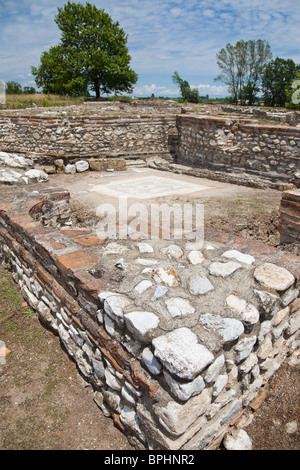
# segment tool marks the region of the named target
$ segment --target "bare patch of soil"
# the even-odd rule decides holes
[[[132,449],[125,436],[114,425],[112,420],[104,416],[94,401],[92,388],[80,377],[75,364],[62,348],[59,338],[40,324],[36,313],[26,305],[10,275],[0,266],[0,338],[11,352],[6,358],[5,364],[0,364],[0,449],[5,450],[128,450]]]

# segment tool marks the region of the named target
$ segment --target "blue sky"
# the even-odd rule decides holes
[[[157,96],[178,96],[178,91],[171,78],[175,70],[194,87],[198,87],[200,94],[212,97],[223,97],[228,94],[225,84],[213,80],[219,73],[216,61],[216,54],[228,43],[235,44],[238,40],[263,39],[268,40],[272,49],[273,57],[292,58],[296,63],[300,63],[300,0],[175,0],[171,1],[157,0],[89,0],[93,4],[107,11],[115,21],[117,20],[128,35],[128,48],[132,58],[131,67],[140,75],[134,91],[134,96],[148,96],[153,93]],[[12,80],[17,81],[23,85],[35,86],[34,79],[30,72],[30,65],[38,66],[41,53],[59,42],[60,32],[54,20],[58,7],[62,7],[67,1],[63,0],[0,0],[0,80],[7,81]],[[80,1],[85,5],[85,0]]]

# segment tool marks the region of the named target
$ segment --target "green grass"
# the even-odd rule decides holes
[[[22,109],[35,106],[40,107],[44,107],[78,105],[83,103],[86,99],[86,97],[70,97],[52,94],[45,94],[41,93],[31,94],[20,94],[6,94],[6,105],[0,105],[0,109]]]

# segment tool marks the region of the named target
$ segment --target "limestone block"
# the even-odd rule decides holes
[[[88,170],[89,168],[89,163],[86,161],[83,160],[79,161],[75,163],[77,173],[78,172],[83,172]]]
[[[242,323],[238,320],[230,318],[224,318],[218,315],[213,315],[209,313],[200,316],[199,323],[209,330],[217,331],[221,336],[224,343],[230,342],[237,339],[244,331],[244,327]]]
[[[49,180],[48,174],[42,170],[32,169],[24,173],[25,177],[29,178],[29,182],[45,182]]]
[[[107,297],[104,301],[104,307],[105,313],[106,313],[114,320],[118,322],[116,323],[122,323],[123,321],[124,309],[131,304],[131,300],[126,297],[127,296],[121,295],[112,295]]]
[[[223,441],[224,447],[228,450],[252,450],[252,442],[247,433],[242,429],[233,429],[231,432],[226,434]]]
[[[248,325],[253,325],[258,322],[259,318],[259,312],[255,306],[246,302],[244,299],[242,299],[235,295],[231,295],[226,298],[226,302],[231,311],[237,315],[242,322]]]
[[[125,323],[128,329],[138,340],[142,341],[146,338],[147,334],[159,326],[159,318],[154,313],[145,311],[135,311],[124,315]]]
[[[221,355],[209,366],[205,375],[204,378],[207,383],[211,383],[215,381],[221,371],[222,368],[225,363],[225,359],[224,355]]]
[[[64,170],[66,174],[72,174],[76,173],[76,165],[74,164],[68,164],[66,165]]]
[[[195,250],[191,250],[187,257],[187,258],[192,265],[194,265],[201,264],[204,260],[205,259],[203,254],[199,251]]]
[[[214,262],[210,265],[208,269],[210,274],[215,276],[225,278],[229,276],[235,272],[236,270],[241,268],[242,266],[238,263],[231,261],[229,262],[224,263],[218,262]]]
[[[193,422],[206,411],[211,402],[210,393],[208,389],[204,389],[200,394],[190,399],[183,405],[173,401],[171,401],[163,408],[156,408],[156,413],[162,426],[173,436],[179,436],[183,434]]]
[[[168,310],[172,317],[182,317],[188,314],[193,314],[195,311],[195,309],[190,303],[187,299],[182,298],[178,297],[176,297],[166,300],[166,305]]]
[[[180,281],[179,277],[177,273],[173,267],[161,267],[157,269],[153,272],[153,274],[154,280],[157,282],[162,283],[169,287],[174,287],[179,285]]]
[[[187,287],[189,291],[192,295],[202,295],[214,289],[213,285],[211,283],[205,276],[200,273],[198,274],[193,275],[188,279],[187,286]]]
[[[265,263],[255,269],[254,274],[255,279],[263,286],[270,289],[274,289],[276,291],[284,291],[293,285],[295,279],[293,275],[288,271],[284,268],[270,263]]]
[[[171,245],[167,247],[162,249],[161,248],[161,252],[166,255],[170,258],[178,259],[179,258],[183,255],[183,252],[181,248],[177,245]]]
[[[205,387],[205,383],[200,374],[193,380],[189,382],[184,382],[176,380],[171,374],[164,370],[163,374],[167,383],[169,386],[172,393],[175,397],[181,401],[186,401],[192,396],[199,394]]]
[[[233,258],[240,262],[251,265],[252,264],[255,262],[255,258],[252,256],[251,255],[242,253],[236,250],[229,250],[224,253],[223,254],[222,256],[231,259],[229,258]]]
[[[142,361],[146,367],[152,374],[156,375],[160,374],[162,370],[162,366],[158,360],[155,357],[149,348],[145,348],[143,351],[142,356]]]
[[[141,254],[142,253],[153,253],[153,248],[150,244],[144,243],[138,243],[137,246]]]
[[[180,378],[188,380],[192,380],[208,365],[214,360],[213,354],[204,346],[199,344],[196,336],[190,329],[183,327],[156,338],[151,341],[155,349],[154,354],[162,363],[170,373]]]

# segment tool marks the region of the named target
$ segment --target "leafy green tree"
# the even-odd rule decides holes
[[[94,91],[98,99],[102,93],[113,93],[132,92],[133,86],[137,81],[138,76],[130,67],[131,58],[127,46],[128,37],[118,23],[113,21],[111,17],[102,9],[98,9],[89,3],[85,4],[69,2],[62,8],[58,8],[58,13],[55,18],[56,23],[61,31],[60,43],[56,46],[51,47],[49,51],[42,54],[39,68],[32,67],[32,72],[35,76],[37,85],[43,88],[43,92],[53,92],[61,94],[81,95],[85,94],[89,88]]]
[[[36,93],[36,89],[34,87],[28,86],[24,86],[23,89],[23,93],[28,94],[34,94]]]
[[[177,71],[175,71],[172,77],[172,79],[175,84],[179,86],[182,98],[182,99],[191,103],[199,103],[200,99],[199,92],[197,88],[192,89],[187,81],[182,79],[179,75]]]
[[[21,94],[22,92],[22,86],[17,82],[13,81],[9,81],[7,82],[6,83],[6,93],[9,94]]]
[[[266,106],[285,106],[285,104],[288,100],[287,92],[291,90],[291,82],[296,76],[298,69],[300,72],[300,66],[297,66],[292,59],[285,59],[276,57],[277,58],[266,65],[262,78],[262,90]]]
[[[256,94],[259,90],[262,76],[266,64],[270,61],[272,57],[270,45],[266,40],[260,40],[238,41],[235,45],[227,44],[217,55],[217,63],[221,72],[215,79],[215,81],[220,81],[228,85],[229,92],[235,103],[247,104],[251,105],[255,102]]]
[[[299,110],[300,110],[300,70],[293,81],[290,83],[290,87],[286,91],[288,101],[285,105],[288,109]]]

